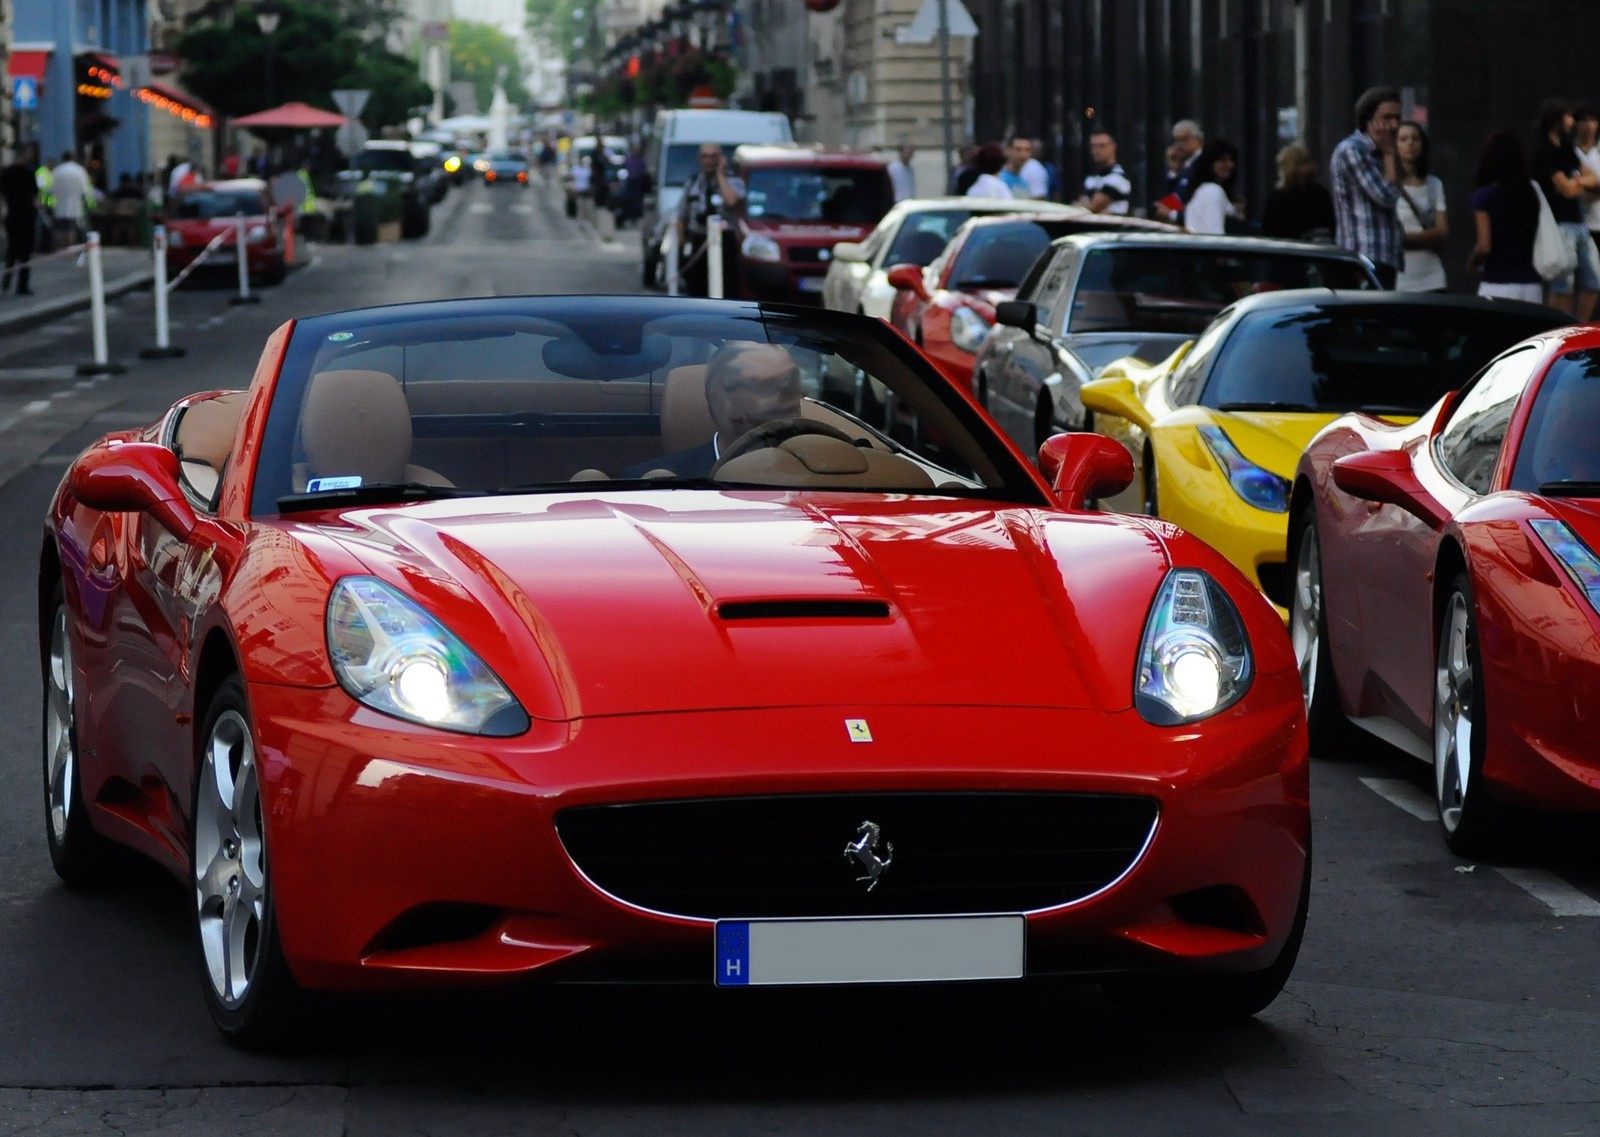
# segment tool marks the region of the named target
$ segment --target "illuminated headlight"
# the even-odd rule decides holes
[[[453,174],[460,170],[462,162],[459,156],[451,156],[444,161],[443,167],[447,173]]]
[[[775,240],[762,234],[752,234],[745,238],[741,246],[741,253],[747,259],[760,262],[776,263],[782,260],[781,249]]]
[[[479,159],[473,161],[473,169],[481,173],[485,171],[489,168],[489,164],[486,159]]]
[[[381,712],[442,729],[501,737],[523,733],[531,723],[525,711],[481,660],[428,612],[384,583],[369,577],[346,577],[335,584],[327,609],[326,628],[330,658],[341,686],[355,699]]]
[[[1217,426],[1203,425],[1197,428],[1206,445],[1225,473],[1234,491],[1248,504],[1268,512],[1287,513],[1290,485],[1287,480],[1247,460],[1223,430]]]
[[[246,239],[249,244],[261,244],[267,242],[270,237],[270,232],[265,226],[257,225],[249,228],[246,234]]]
[[[950,333],[952,343],[961,350],[975,355],[992,331],[992,325],[971,307],[961,306],[952,311],[950,319]]]
[[[1164,726],[1193,722],[1214,715],[1236,702],[1246,693],[1253,677],[1252,655],[1239,613],[1224,589],[1208,573],[1198,569],[1174,569],[1167,575],[1153,605],[1141,645],[1135,699],[1140,716],[1152,724]]]
[[[1600,558],[1562,521],[1546,518],[1529,521],[1531,528],[1560,563],[1594,608],[1600,612]]]

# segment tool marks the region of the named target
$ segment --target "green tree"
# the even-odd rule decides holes
[[[564,59],[570,62],[574,56],[574,40],[589,35],[590,9],[600,0],[525,0],[528,27],[532,32],[548,41]]]
[[[451,71],[455,79],[472,82],[479,112],[486,112],[490,104],[497,76],[503,71],[506,96],[512,107],[519,107],[528,100],[522,84],[522,65],[514,42],[493,25],[469,21],[452,21],[449,26],[450,36]]]

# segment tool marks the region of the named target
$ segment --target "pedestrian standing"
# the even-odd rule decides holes
[[[64,152],[53,172],[52,189],[54,197],[54,219],[58,238],[68,244],[78,244],[84,240],[86,216],[92,191],[87,170],[73,158],[70,152]]]
[[[980,147],[974,158],[974,166],[978,174],[965,192],[965,196],[980,198],[1007,200],[1013,197],[1011,190],[1001,176],[1007,161],[1006,151],[997,143],[987,143]]]
[[[1184,212],[1184,227],[1191,233],[1214,235],[1226,233],[1227,221],[1241,216],[1233,201],[1233,190],[1238,160],[1238,151],[1230,142],[1219,139],[1206,145],[1194,165],[1192,194]]]
[[[1549,98],[1540,108],[1538,141],[1531,164],[1533,177],[1543,192],[1561,232],[1577,254],[1575,271],[1549,281],[1549,304],[1586,322],[1591,318],[1600,289],[1600,257],[1584,223],[1583,202],[1585,191],[1600,189],[1595,173],[1583,165],[1573,144],[1574,117],[1566,101]]]
[[[1041,161],[1042,147],[1032,139],[1020,138],[1015,140],[1025,145],[1028,157],[1023,161],[1019,171],[1029,198],[1040,200],[1049,200],[1051,191],[1049,174],[1045,164]]]
[[[1448,242],[1449,231],[1444,189],[1441,180],[1430,172],[1428,137],[1422,125],[1414,121],[1404,121],[1397,132],[1396,150],[1400,173],[1397,215],[1404,231],[1405,264],[1396,281],[1396,290],[1418,292],[1445,292],[1449,285],[1440,252]]]
[[[1059,164],[1049,159],[1044,138],[1035,138],[1032,145],[1033,159],[1044,171],[1046,188],[1045,197],[1049,200],[1056,201],[1063,200],[1063,186]]]
[[[903,143],[900,147],[896,158],[888,163],[888,172],[893,186],[894,200],[898,202],[915,197],[915,176],[911,164],[916,148],[909,143]]]
[[[1472,199],[1476,238],[1468,267],[1482,269],[1477,295],[1541,302],[1543,281],[1533,266],[1533,246],[1540,214],[1539,191],[1530,179],[1528,165],[1521,143],[1509,132],[1501,131],[1490,134],[1482,151]]]
[[[976,157],[980,148],[976,143],[969,142],[961,148],[958,166],[952,172],[946,189],[949,196],[964,196],[980,173],[976,164]]]
[[[29,142],[19,150],[13,161],[0,170],[0,201],[4,202],[7,249],[4,272],[0,279],[0,291],[9,290],[15,268],[18,296],[31,294],[29,264],[34,248],[39,218],[36,170],[38,165],[37,148]]]
[[[1117,158],[1117,141],[1108,129],[1098,128],[1089,136],[1089,145],[1093,170],[1084,180],[1083,191],[1077,203],[1096,213],[1124,216],[1128,214],[1132,184]]]
[[[1263,209],[1261,231],[1264,236],[1333,244],[1336,222],[1332,196],[1328,189],[1316,180],[1318,165],[1303,142],[1294,141],[1281,148],[1276,158],[1279,175],[1277,185],[1267,196]]]
[[[1014,136],[1005,148],[1006,160],[998,175],[1003,182],[1013,198],[1026,199],[1034,196],[1023,173],[1023,168],[1031,158],[1031,140]]]
[[[1593,104],[1585,102],[1574,107],[1574,140],[1580,161],[1600,180],[1600,109]],[[1600,188],[1590,189],[1586,184],[1583,200],[1585,224],[1590,233],[1592,241],[1600,248]]]
[[[700,171],[686,186],[680,202],[677,224],[679,243],[683,253],[681,272],[688,294],[699,296],[707,295],[709,290],[709,257],[720,256],[725,266],[735,262],[727,253],[732,242],[732,228],[724,229],[722,248],[709,248],[709,217],[717,214],[725,220],[744,202],[746,191],[744,181],[728,173],[726,156],[718,143],[704,143],[698,151]],[[734,283],[724,271],[725,295],[734,294]]]
[[[1192,195],[1194,167],[1204,146],[1204,133],[1196,121],[1186,119],[1175,122],[1171,134],[1172,144],[1168,151],[1169,163],[1163,198],[1154,205],[1151,212],[1153,217],[1176,224],[1182,224],[1184,207]]]
[[[1392,290],[1399,272],[1405,267],[1404,233],[1397,215],[1399,170],[1395,147],[1402,114],[1399,93],[1390,88],[1376,87],[1367,89],[1355,103],[1356,129],[1337,146],[1330,160],[1339,245],[1367,256],[1374,263],[1381,286]]]

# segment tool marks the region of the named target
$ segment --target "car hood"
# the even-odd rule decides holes
[[[550,719],[687,710],[816,705],[996,705],[1117,710],[1130,706],[1136,651],[1150,604],[1169,564],[1164,543],[1140,520],[957,501],[829,498],[830,505],[778,495],[655,491],[633,494],[478,499],[348,513],[338,526],[322,527],[374,573],[415,597],[482,656],[536,716]]]
[[[1210,411],[1207,417],[1224,431],[1243,455],[1257,465],[1292,480],[1300,457],[1314,436],[1343,412],[1242,411],[1235,412]],[[1400,423],[1413,421],[1414,416],[1384,416],[1385,421]]]
[[[1551,514],[1566,523],[1591,550],[1600,549],[1600,498],[1558,497],[1542,497],[1541,501]]]

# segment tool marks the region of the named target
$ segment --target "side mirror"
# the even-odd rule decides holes
[[[1018,328],[1033,334],[1038,322],[1038,314],[1037,305],[1028,301],[1013,300],[1000,302],[996,307],[996,324]]]
[[[1134,482],[1135,470],[1131,455],[1121,443],[1102,435],[1086,433],[1069,433],[1051,436],[1041,445],[1038,455],[1039,468],[1063,506],[1069,509],[1083,509],[1091,499],[1110,497],[1128,488]]]
[[[1149,430],[1154,420],[1148,409],[1139,397],[1134,383],[1131,379],[1118,377],[1097,379],[1083,384],[1080,389],[1080,399],[1086,409],[1122,418],[1143,430]]]
[[[898,264],[890,268],[886,275],[887,283],[896,288],[910,291],[926,302],[931,295],[926,286],[923,270],[917,266],[910,264]]]
[[[84,453],[73,468],[70,484],[72,495],[86,506],[104,512],[148,512],[179,538],[187,537],[197,525],[197,517],[184,498],[178,484],[179,460],[175,452],[158,444],[139,442],[113,442]]]
[[[1364,451],[1337,458],[1332,467],[1333,481],[1340,490],[1362,500],[1394,505],[1416,517],[1433,529],[1440,529],[1447,519],[1447,512],[1421,485],[1416,476],[1407,453],[1399,451]]]
[[[868,259],[863,245],[858,242],[840,242],[833,246],[832,259],[849,263],[865,263]]]

